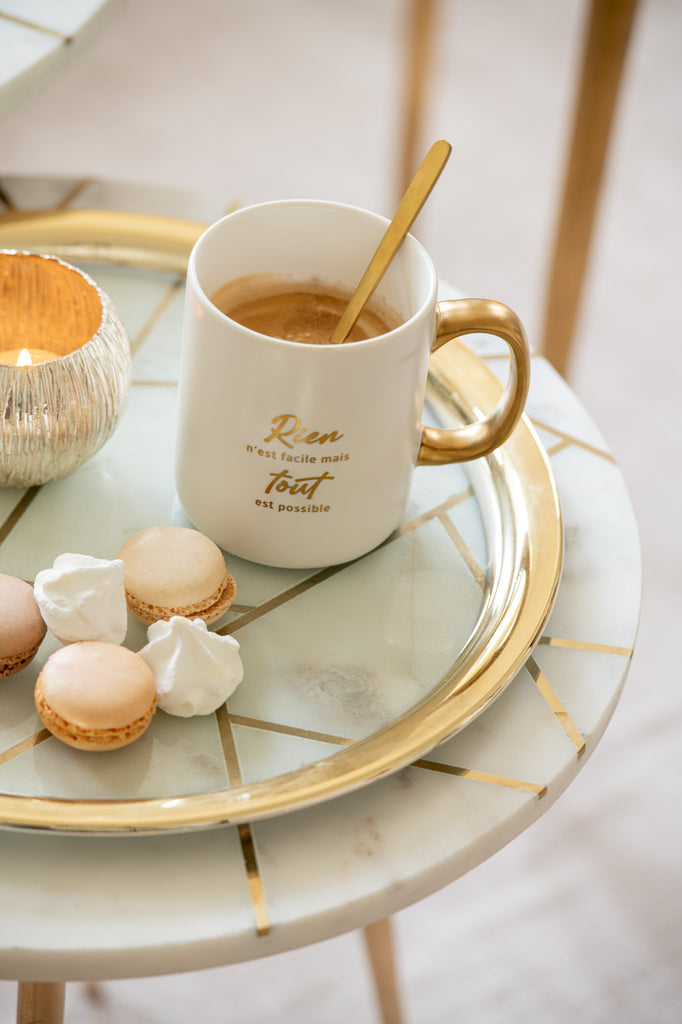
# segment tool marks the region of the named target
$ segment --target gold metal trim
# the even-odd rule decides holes
[[[126,211],[91,209],[57,210],[36,211],[7,211],[0,216],[0,247],[49,252],[69,261],[117,263],[134,267],[173,271],[184,275],[191,247],[207,225],[201,222]]]
[[[523,410],[530,385],[530,355],[524,328],[516,314],[504,304],[492,300],[469,298],[439,302],[437,306],[436,331],[432,352],[440,352],[445,345],[461,337],[478,333],[495,335],[505,341],[512,357],[505,386],[499,390],[498,403],[485,414],[476,416],[464,425],[455,429],[422,427],[421,442],[417,461],[417,465],[440,465],[489,455],[510,435]],[[456,386],[456,380],[448,377],[449,359],[439,360],[435,355],[441,380],[449,388]]]
[[[259,819],[309,806],[365,785],[415,761],[469,723],[494,700],[523,665],[546,624],[557,591],[563,554],[561,519],[558,496],[550,464],[527,418],[523,417],[502,448],[470,465],[470,477],[483,498],[496,495],[490,510],[490,562],[480,619],[454,666],[423,700],[387,727],[312,764],[259,782],[235,784],[227,789],[167,798],[138,800],[90,801],[0,795],[0,822],[10,827],[97,833],[185,830],[231,823],[245,825]],[[0,245],[58,249],[69,257],[183,271],[189,251],[203,226],[194,222],[111,211],[66,211],[62,213],[6,214],[0,217]],[[488,366],[460,343],[452,343],[432,357],[428,394],[446,427],[470,422],[498,403],[502,386]],[[230,632],[295,596],[295,589],[240,617],[223,631]],[[334,566],[299,584],[300,593],[346,568]],[[415,529],[415,521],[402,529]]]

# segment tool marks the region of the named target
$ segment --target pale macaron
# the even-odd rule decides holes
[[[177,616],[194,619],[199,617],[209,625],[220,618],[232,603],[236,594],[236,582],[226,569],[222,552],[213,541],[198,531],[183,527],[161,526],[146,529],[132,536],[123,546],[118,556],[124,562],[124,584],[127,603],[132,614],[147,624]]]
[[[34,658],[45,636],[47,627],[43,619],[31,585],[24,581],[10,575],[0,574],[0,678],[11,676],[26,667]]]
[[[71,644],[55,652],[46,662],[37,680],[34,695],[36,708],[43,723],[52,734],[66,744],[81,750],[98,751],[114,750],[132,743],[146,731],[156,710],[157,696],[154,675],[143,659],[125,647],[102,641],[86,641]]]

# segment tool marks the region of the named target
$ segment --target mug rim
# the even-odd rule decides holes
[[[382,225],[385,231],[391,221],[382,215],[355,205],[330,200],[293,198],[287,199],[271,200],[242,207],[225,215],[206,228],[193,245],[188,261],[187,276],[192,283],[194,292],[208,314],[236,329],[238,334],[272,345],[276,348],[283,346],[298,350],[328,352],[336,350],[345,352],[388,344],[410,329],[414,323],[435,307],[438,291],[438,277],[433,261],[423,244],[413,234],[408,233],[403,243],[411,246],[418,255],[426,269],[429,277],[426,297],[412,315],[390,331],[349,344],[332,344],[328,343],[312,345],[267,335],[246,327],[223,312],[214,304],[199,280],[197,265],[200,250],[211,236],[220,232],[225,223],[249,215],[253,212],[273,208],[291,207],[335,209],[342,212],[347,211],[368,217]]]

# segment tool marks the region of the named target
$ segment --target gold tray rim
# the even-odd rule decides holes
[[[507,509],[498,509],[496,570],[477,627],[455,665],[417,705],[385,727],[319,761],[261,781],[175,797],[110,800],[87,800],[0,794],[0,827],[52,832],[97,834],[175,832],[250,822],[298,810],[346,794],[409,765],[468,725],[500,695],[531,653],[551,612],[559,585],[563,559],[563,529],[558,491],[550,462],[526,414],[505,444],[488,458],[477,461],[478,469],[503,499]],[[53,252],[63,258],[184,272],[191,247],[205,225],[172,217],[108,210],[13,212],[0,217],[0,247]],[[443,418],[458,421],[496,403],[501,385],[488,366],[464,345],[450,344],[431,357],[427,396]],[[467,381],[464,396],[456,383],[463,378]]]

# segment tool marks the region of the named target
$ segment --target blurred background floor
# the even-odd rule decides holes
[[[674,315],[682,269],[682,60],[682,5],[676,0],[641,0],[629,51],[569,380],[599,425],[624,471],[641,529],[645,586],[640,638],[622,702],[594,758],[558,803],[526,833],[477,870],[394,918],[407,1022],[487,1024],[550,1022],[677,1024],[682,1014],[682,823],[678,801],[682,694],[675,636],[681,607],[682,547],[679,536],[682,405],[678,396],[682,371],[681,325]],[[0,173],[132,180],[211,193],[230,203],[302,196],[336,199],[391,214],[397,199],[406,5],[398,0],[192,0],[117,0],[87,51],[47,87],[0,117]],[[467,293],[500,299],[516,310],[537,342],[587,4],[584,0],[442,0],[423,150],[438,136],[451,140],[454,154],[414,231],[433,254],[441,276]],[[67,989],[67,1020],[80,1022],[258,1022],[373,1022],[377,1017],[360,936],[354,934],[268,960],[166,978],[104,983],[94,1003],[83,985]],[[11,1020],[16,986],[0,982],[0,1017]]]

